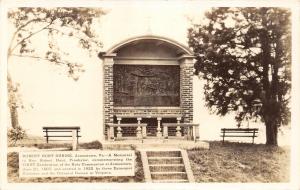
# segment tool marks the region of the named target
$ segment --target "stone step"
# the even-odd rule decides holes
[[[145,178],[147,182],[162,183],[180,183],[195,182],[190,166],[187,154],[185,150],[171,149],[161,149],[159,150],[153,150],[155,149],[141,151],[141,156],[142,156]]]
[[[152,180],[179,180],[177,179],[182,180],[188,180],[186,172],[151,172],[151,176]]]
[[[149,165],[150,171],[151,172],[185,172],[185,168],[184,164],[165,164],[163,165]]]
[[[164,180],[152,180],[153,183],[186,183],[190,182],[186,179],[168,179]]]
[[[182,164],[183,162],[182,158],[180,157],[151,157],[149,158],[148,156],[148,161],[149,165],[154,165],[169,164]]]
[[[181,152],[179,151],[148,151],[147,154],[148,158],[151,157],[181,157]]]

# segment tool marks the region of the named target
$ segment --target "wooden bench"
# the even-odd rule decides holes
[[[223,144],[224,142],[225,137],[251,137],[252,139],[252,144],[254,144],[254,138],[257,137],[258,132],[258,128],[222,128],[221,131],[221,136],[223,139]]]
[[[57,126],[53,127],[53,126],[50,127],[46,126],[48,127],[43,127],[43,132],[45,132],[45,136],[47,144],[49,141],[50,136],[51,138],[58,137],[58,138],[63,137],[70,137],[74,138],[74,137],[73,133],[75,132],[76,133],[75,136],[77,139],[77,143],[78,145],[79,137],[82,137],[79,135],[80,129],[80,127],[78,126],[61,126]]]
[[[145,137],[146,128],[147,124],[141,123],[130,123],[122,124],[118,123],[118,124],[113,123],[109,123],[108,125],[107,123],[108,129],[108,140],[120,139],[123,137],[122,130],[123,127],[132,127],[136,128],[137,133],[136,134],[137,139],[143,139],[143,137]],[[115,136],[115,127],[117,131],[116,138]]]
[[[200,137],[199,136],[199,124],[187,123],[164,123],[162,124],[163,128],[163,135],[165,139],[167,139],[169,135],[168,134],[168,127],[176,127],[176,135],[177,137],[181,137],[182,136],[181,131],[180,133],[182,127],[187,129],[187,138],[189,139],[193,139],[194,141],[198,141]]]

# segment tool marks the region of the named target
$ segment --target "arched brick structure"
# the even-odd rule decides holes
[[[159,36],[148,35],[131,38],[121,42],[115,45],[105,52],[99,53],[99,57],[103,60],[104,72],[104,124],[113,123],[121,120],[121,117],[131,117],[136,115],[139,122],[144,118],[138,118],[142,115],[149,117],[157,117],[158,123],[158,132],[157,136],[161,136],[159,124],[163,117],[180,117],[177,121],[186,122],[193,122],[193,88],[192,79],[194,67],[194,59],[193,52],[187,47],[171,39]]]

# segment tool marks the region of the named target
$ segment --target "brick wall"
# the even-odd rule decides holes
[[[113,100],[113,67],[114,61],[113,59],[114,55],[112,56],[108,56],[103,58],[104,66],[103,71],[104,89],[104,99],[103,103],[104,115],[104,127],[106,123],[113,123],[113,109],[114,105]]]
[[[180,72],[180,93],[181,107],[183,111],[184,122],[193,122],[193,76],[194,69],[193,64],[190,63],[185,60],[180,66],[181,67]]]

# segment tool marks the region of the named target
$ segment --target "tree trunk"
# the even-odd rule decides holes
[[[17,97],[16,93],[14,89],[14,86],[9,73],[8,72],[7,80],[8,98],[8,103],[10,114],[11,124],[12,128],[16,128],[19,127],[18,114],[17,105]]]
[[[263,118],[265,123],[266,131],[266,144],[271,145],[278,146],[277,140],[278,120],[279,115],[278,115],[280,107],[278,107],[278,103],[276,94],[278,93],[276,91],[278,87],[278,77],[276,76],[274,77],[275,73],[277,76],[278,69],[276,65],[274,73],[274,62],[272,56],[271,40],[268,31],[268,19],[264,16],[267,12],[267,8],[261,8],[260,13],[262,16],[262,25],[265,27],[261,31],[259,36],[260,38],[262,50],[262,58],[263,68],[262,79],[264,96],[262,98],[263,107],[262,105],[263,114]],[[273,75],[272,79],[270,79],[270,71]]]
[[[266,144],[269,145],[278,146],[277,138],[278,128],[277,126],[276,119],[274,119],[270,118],[265,121],[266,129]]]

